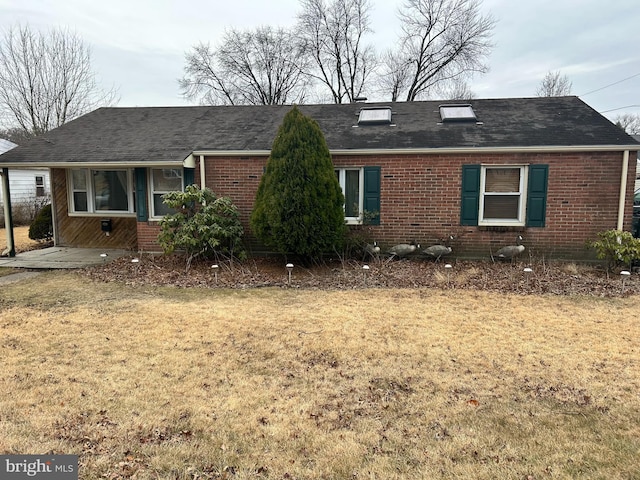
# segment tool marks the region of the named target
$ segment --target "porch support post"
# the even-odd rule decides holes
[[[1,256],[15,257],[15,247],[11,203],[8,168],[2,168],[1,174],[2,180],[2,191],[4,202],[4,208],[5,228],[7,240],[7,247],[1,254]]]

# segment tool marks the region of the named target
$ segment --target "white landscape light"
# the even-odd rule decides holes
[[[287,262],[286,267],[288,274],[288,283],[290,286],[291,282],[291,277],[294,266],[292,263],[288,263]]]
[[[131,260],[131,262],[134,266],[135,273],[137,276],[139,264],[140,260],[136,257]]]
[[[369,265],[363,265],[362,269],[363,271],[364,283],[366,287],[367,281],[367,275],[368,273],[370,268]]]
[[[625,270],[626,271],[621,271],[620,273],[622,280],[622,294],[624,294],[625,286],[627,280],[630,276],[631,275],[630,272]]]
[[[214,277],[216,285],[218,282],[218,273],[219,265],[215,264],[211,266],[211,267],[214,273]]]
[[[452,269],[453,268],[451,264],[445,264],[445,266],[444,267],[447,273],[447,281],[449,284],[450,278],[450,273]]]
[[[527,286],[529,285],[529,278],[532,272],[533,272],[532,268],[528,267],[525,267],[524,270],[523,269],[525,275]]]
[[[100,256],[101,257],[103,262],[105,262],[108,256],[108,254],[106,253],[101,253]]]

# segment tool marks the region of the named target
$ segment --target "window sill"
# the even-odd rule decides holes
[[[102,212],[68,212],[68,217],[86,217],[90,218],[105,217],[114,217],[133,218],[137,217],[135,213],[125,212],[121,212],[106,211]]]
[[[525,231],[525,225],[479,225],[478,228],[479,231],[498,232],[521,232]]]

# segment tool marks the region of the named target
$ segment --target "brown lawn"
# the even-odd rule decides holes
[[[27,226],[14,227],[14,239],[15,247],[17,252],[32,250],[39,247],[41,243],[30,239],[28,236],[29,227]],[[7,245],[6,230],[0,227],[0,252],[4,250]]]
[[[274,288],[244,290],[152,287],[96,282],[76,273],[48,272],[35,279],[5,286],[0,291],[0,453],[78,453],[81,478],[276,479],[401,479],[431,478],[504,479],[636,479],[640,440],[640,322],[638,297],[604,298],[581,296],[522,295],[429,289],[302,290]]]

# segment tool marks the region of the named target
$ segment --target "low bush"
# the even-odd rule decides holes
[[[597,257],[604,260],[607,271],[608,273],[618,266],[622,265],[629,268],[634,260],[640,259],[640,240],[633,237],[631,233],[617,230],[610,230],[598,233],[599,240],[590,243],[589,246],[596,250]]]
[[[182,251],[186,254],[187,270],[189,269],[192,261],[197,257],[208,258],[220,256],[231,258],[243,258],[245,254],[241,242],[244,231],[239,218],[238,209],[228,197],[218,197],[208,188],[201,189],[196,185],[188,185],[184,192],[172,192],[164,195],[163,202],[176,212],[166,216],[160,221],[161,231],[158,240],[166,255],[175,251]]]
[[[52,212],[51,203],[41,208],[30,225],[28,235],[31,240],[48,241],[52,239],[53,235]]]

